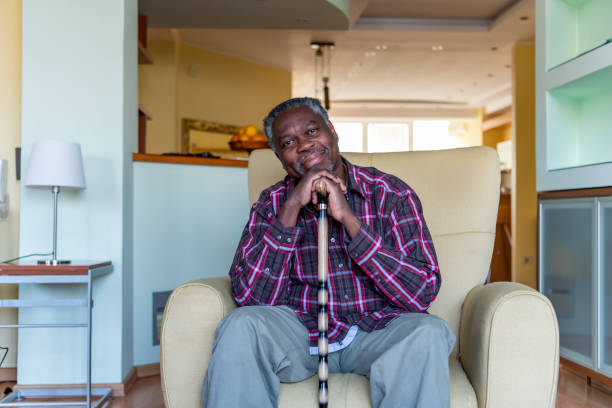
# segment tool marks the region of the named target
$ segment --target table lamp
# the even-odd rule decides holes
[[[57,259],[57,210],[60,187],[68,189],[82,189],[86,188],[80,144],[76,143],[56,140],[40,140],[34,143],[29,159],[25,182],[26,187],[39,188],[51,188],[54,197],[53,218],[53,246],[52,259],[38,262],[50,265],[66,264],[71,262]]]

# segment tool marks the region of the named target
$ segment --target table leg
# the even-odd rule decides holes
[[[93,307],[92,294],[92,282],[91,269],[88,273],[88,281],[87,285],[88,295],[87,338],[87,380],[86,399],[87,407],[90,408],[91,406],[91,370],[92,348],[92,311]]]

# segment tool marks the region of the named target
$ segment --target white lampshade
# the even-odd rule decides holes
[[[29,187],[44,187],[57,186],[69,189],[84,189],[86,186],[83,168],[83,164],[80,145],[77,143],[55,140],[40,140],[34,143],[30,156],[25,181],[25,185]]]

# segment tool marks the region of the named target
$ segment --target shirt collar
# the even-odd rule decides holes
[[[352,165],[346,158],[342,157],[342,159],[347,168],[348,172],[348,182],[347,191],[355,191],[360,194],[364,199],[366,196],[362,183],[361,183],[358,175],[356,166]]]

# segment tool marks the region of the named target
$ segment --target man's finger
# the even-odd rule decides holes
[[[330,173],[326,174],[325,177],[329,179],[339,186],[342,192],[346,194],[347,188],[343,180],[336,176]]]

